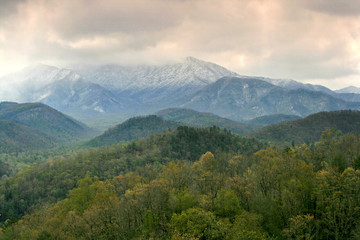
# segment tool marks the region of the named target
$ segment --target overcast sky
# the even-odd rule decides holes
[[[187,56],[191,56],[216,63],[244,75],[252,75],[279,78],[289,78],[304,82],[318,83],[335,89],[350,85],[360,86],[360,0],[194,0],[6,0],[0,0],[0,76],[34,63],[42,63],[61,67],[73,64],[101,64],[108,63],[131,64],[139,63],[160,64],[180,61]]]

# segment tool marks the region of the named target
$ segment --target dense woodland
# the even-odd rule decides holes
[[[320,141],[313,144],[282,148],[272,147],[254,139],[242,138],[216,127],[201,129],[181,126],[175,130],[125,144],[120,144],[84,151],[64,159],[53,160],[30,168],[0,182],[0,208],[2,227],[0,239],[360,239],[360,136],[351,134],[344,135],[333,129],[323,132]]]
[[[324,130],[334,128],[341,131],[344,134],[349,133],[360,134],[360,111],[346,110],[340,110],[342,111],[321,112],[305,117],[306,118],[291,121],[287,121],[267,126],[259,130],[251,132],[248,135],[255,138],[273,142],[282,145],[286,144],[299,145],[305,143],[309,144],[321,140],[321,135]]]

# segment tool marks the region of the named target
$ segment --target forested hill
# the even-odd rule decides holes
[[[2,102],[0,105],[0,134],[1,138],[0,147],[0,153],[22,152],[26,151],[43,149],[53,147],[58,144],[83,138],[93,135],[95,131],[89,128],[85,125],[53,109],[46,105],[39,103],[29,103],[19,104],[11,102]]]
[[[13,121],[19,124],[29,127],[33,129],[41,134],[51,138],[55,141],[66,141],[76,139],[87,136],[93,132],[85,125],[46,105],[41,103],[26,103],[20,104],[4,102],[0,104],[0,119]]]
[[[263,126],[270,125],[282,122],[300,119],[302,118],[296,115],[275,114],[272,115],[268,115],[255,118],[248,121],[247,122],[248,124],[257,125]]]
[[[348,133],[359,134],[360,132],[360,111],[342,110],[343,111],[322,112],[314,114],[302,119],[285,122],[267,126],[259,130],[249,133],[248,136],[273,142],[280,143],[292,143],[297,145],[299,144],[319,141],[322,133],[324,130],[333,128],[340,131],[344,134]]]
[[[185,126],[179,127],[175,130],[155,135],[145,139],[140,139],[131,143],[123,145],[114,145],[110,147],[104,147],[80,153],[75,156],[62,160],[56,160],[35,166],[18,174],[14,177],[8,178],[0,182],[0,220],[3,221],[9,218],[19,218],[35,206],[51,202],[54,203],[58,200],[65,198],[68,191],[76,186],[77,181],[86,175],[95,176],[102,180],[110,179],[120,174],[124,174],[130,171],[134,171],[139,167],[144,167],[150,164],[164,164],[169,161],[180,160],[195,161],[199,159],[201,155],[208,151],[218,153],[225,158],[237,154],[250,155],[266,146],[266,145],[255,140],[251,139],[242,138],[227,131],[214,127],[202,129],[197,129]]]
[[[164,119],[183,123],[190,126],[199,127],[206,127],[217,126],[221,128],[225,128],[236,134],[243,134],[252,130],[260,128],[261,127],[254,124],[246,124],[234,121],[229,119],[223,118],[214,114],[210,113],[199,112],[191,109],[177,108],[169,108],[156,112],[156,115]]]
[[[135,117],[128,119],[128,120],[109,129],[102,134],[94,138],[88,142],[88,145],[94,147],[106,145],[111,145],[117,143],[135,140],[139,138],[147,137],[152,134],[159,133],[177,128],[181,124],[171,121],[165,120],[161,118],[154,115],[150,115],[148,116],[143,116]]]
[[[229,240],[248,239],[254,240],[275,239],[360,239],[360,203],[360,135],[337,136],[332,130],[324,133],[321,141],[309,147],[305,145],[300,147],[283,149],[269,148],[256,141],[238,137],[218,128],[197,129],[186,127],[180,127],[174,131],[160,134],[128,144],[95,149],[61,161],[53,161],[33,167],[13,177],[0,181],[0,205],[1,219],[0,240],[55,239],[67,240],[78,239],[183,239]],[[25,213],[29,213],[18,221],[16,220]]]
[[[52,146],[53,142],[48,138],[45,137],[38,134],[30,128],[12,121],[4,120],[0,120],[0,153],[20,152],[27,151],[35,149],[40,149]]]

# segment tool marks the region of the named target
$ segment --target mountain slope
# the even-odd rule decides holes
[[[122,142],[130,141],[136,139],[150,136],[151,134],[158,133],[166,131],[177,128],[181,124],[174,122],[165,120],[154,115],[142,117],[135,117],[128,120],[114,127],[109,129],[102,134],[89,141],[89,145],[94,147],[96,146],[111,145],[115,143]]]
[[[339,130],[343,133],[349,133],[360,134],[360,111],[356,111],[342,110],[343,111],[322,112],[314,114],[302,119],[280,123],[268,126],[248,134],[249,136],[269,141],[281,143],[287,142],[288,143],[294,142],[296,144],[300,144],[308,142],[314,142],[320,140],[321,134],[324,130],[332,128]]]
[[[146,111],[150,106],[154,112],[156,109],[168,107],[166,103],[171,102],[175,99],[192,93],[224,76],[238,76],[237,74],[226,69],[216,64],[199,60],[188,56],[182,63],[171,64],[159,66],[140,65],[134,66],[106,65],[95,68],[93,67],[83,67],[76,70],[85,78],[107,88],[117,93],[118,96],[126,96],[132,99],[140,102],[145,107],[140,110]]]
[[[46,105],[39,103],[27,103],[23,104],[9,103],[0,103],[0,120],[7,120],[15,122],[31,129],[38,134],[47,138],[54,142],[63,142],[90,136],[88,134],[93,134],[93,130],[89,129],[87,126],[65,115]]]
[[[313,91],[322,92],[331,95],[335,94],[333,91],[328,88],[321,85],[306,84],[289,79],[275,79],[259,77],[256,77],[256,79],[265,81],[277,86],[288,89],[294,90],[299,89],[303,89]],[[251,78],[255,78],[253,77],[248,77]]]
[[[68,69],[60,69],[56,67],[40,64],[36,64],[28,67],[20,71],[9,74],[0,78],[0,95],[1,97],[0,101],[6,101],[25,102],[38,101],[37,97],[37,92],[42,89],[46,86],[59,80],[66,78],[71,79],[75,81],[80,78],[80,76]]]
[[[266,125],[270,125],[286,121],[296,120],[302,118],[296,115],[274,114],[275,115],[273,115],[268,115],[255,118],[248,121],[247,122],[247,123],[255,125],[265,126]]]
[[[54,142],[50,139],[46,137],[36,133],[33,129],[30,128],[12,121],[4,120],[0,120],[0,153],[22,152],[36,149],[40,149],[49,147],[53,146]]]
[[[0,96],[7,101],[11,100],[18,102],[42,102],[60,111],[77,116],[82,116],[84,119],[90,115],[109,112],[120,112],[133,107],[137,104],[134,101],[114,94],[110,91],[99,85],[86,80],[77,73],[69,69],[60,69],[52,66],[42,65],[34,65],[12,74],[10,74],[0,79]]]
[[[251,119],[257,117],[266,115],[279,114],[306,116],[310,114],[322,111],[328,111],[344,109],[360,109],[360,103],[351,103],[331,96],[321,92],[315,92],[303,89],[299,89],[293,90],[285,89],[257,79],[229,77],[224,77],[206,87],[187,98],[183,98],[178,104],[182,107],[189,108],[199,111],[205,111],[213,113],[217,115],[235,120]]]
[[[352,102],[360,102],[360,94],[356,93],[335,93],[337,94],[333,95],[335,97],[341,99],[345,101]]]
[[[166,109],[156,112],[155,114],[160,117],[164,119],[183,123],[190,126],[199,127],[206,127],[217,126],[221,128],[225,128],[231,131],[236,134],[243,134],[249,131],[259,128],[260,127],[247,124],[237,122],[229,119],[223,118],[211,113],[207,113],[199,112],[189,109],[175,108]]]
[[[121,112],[129,108],[129,105],[134,106],[133,101],[116,96],[110,91],[96,84],[80,79],[73,81],[70,79],[62,79],[47,86],[37,94],[42,98],[38,98],[38,100],[59,110],[67,113],[71,113],[75,115],[82,115],[86,114],[91,115],[97,113]]]
[[[348,86],[350,87],[346,87],[338,90],[335,90],[336,93],[351,93],[360,94],[360,88],[353,86]]]
[[[4,222],[7,219],[16,218],[18,219],[35,206],[46,203],[54,203],[58,200],[65,198],[69,190],[76,186],[78,180],[83,178],[87,175],[96,176],[101,180],[110,179],[121,174],[133,171],[139,167],[143,167],[156,161],[164,165],[171,160],[181,160],[196,161],[205,153],[209,151],[214,152],[218,151],[233,155],[238,154],[249,156],[266,146],[266,145],[254,139],[241,138],[228,132],[215,127],[203,129],[197,129],[189,127],[179,127],[175,130],[124,145],[118,145],[108,148],[98,148],[87,151],[59,160],[55,160],[35,166],[5,181],[0,181],[0,213],[0,222]],[[23,200],[19,206],[19,199]]]
[[[165,88],[163,87],[177,88],[187,86],[204,86],[211,83],[224,76],[237,76],[237,74],[228,70],[225,68],[213,63],[207,62],[192,57],[188,57],[181,63],[171,64],[159,66],[142,65],[132,66],[109,65],[101,66],[96,68],[92,67],[80,67],[77,71],[88,80],[111,89],[123,90],[157,88]]]

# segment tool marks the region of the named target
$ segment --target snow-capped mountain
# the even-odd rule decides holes
[[[151,107],[153,112],[160,108],[169,106],[169,103],[184,96],[191,94],[224,76],[237,76],[239,75],[225,68],[213,63],[207,62],[191,57],[187,57],[182,63],[170,64],[159,66],[140,65],[134,66],[106,65],[95,68],[91,67],[78,67],[76,71],[80,73],[85,79],[103,86],[119,95],[128,97],[142,103],[147,109]]]
[[[54,83],[62,79],[68,79],[74,81],[80,79],[80,75],[68,69],[60,69],[56,67],[41,64],[37,64],[28,67],[22,70],[5,76],[0,79],[0,101],[15,101],[19,102],[36,101],[41,100],[35,98],[34,93],[40,90],[49,84]]]
[[[69,69],[61,69],[51,66],[40,64],[23,69],[24,70],[8,75],[0,79],[0,91],[1,100],[21,102],[42,102],[60,111],[67,113],[92,113],[119,112],[129,108],[129,104],[135,105],[132,101],[116,96],[110,91],[99,85],[85,80],[77,73]]]
[[[118,112],[126,110],[130,101],[125,100],[115,95],[110,91],[96,84],[86,81],[81,78],[75,81],[66,78],[50,84],[35,94],[36,101],[42,102],[59,110],[66,113],[87,112],[91,113]]]
[[[237,76],[239,75],[225,68],[213,63],[207,62],[191,57],[187,57],[183,63],[171,64],[160,66],[139,65],[135,66],[106,65],[95,68],[87,67],[81,67],[76,70],[86,79],[110,89],[123,90],[136,90],[154,88],[179,88],[189,86],[201,87],[209,84],[224,76]]]
[[[303,116],[317,111],[348,108],[357,109],[360,101],[360,94],[352,93],[336,93],[323,86],[306,84],[287,79],[273,79],[262,77],[256,77],[242,76],[216,64],[189,57],[180,63],[157,66],[143,65],[131,66],[109,65],[94,67],[85,66],[75,67],[75,70],[65,69],[44,65],[35,65],[18,72],[0,78],[0,101],[33,102],[42,102],[61,111],[84,120],[98,116],[103,117],[120,115],[129,117],[134,115],[149,114],[168,107],[186,107],[201,111],[212,112],[221,116],[238,120],[245,119],[271,114],[292,114]],[[340,91],[356,91],[353,88]],[[218,82],[222,77],[223,81]]]
[[[354,86],[351,86],[337,90],[334,91],[337,93],[349,93],[360,94],[360,88]]]

